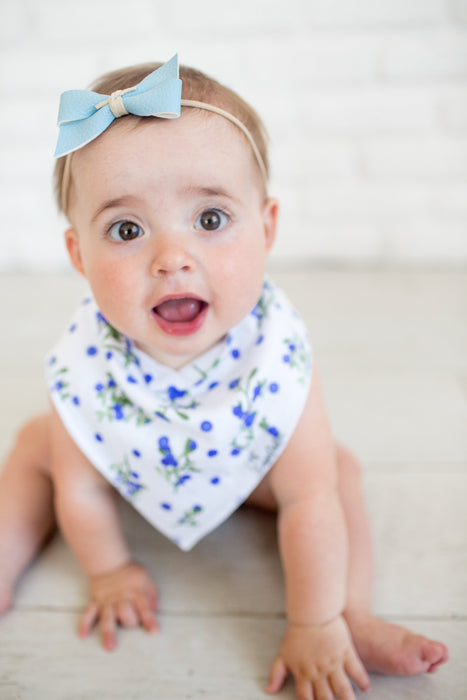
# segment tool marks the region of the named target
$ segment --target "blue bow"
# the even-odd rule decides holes
[[[172,59],[146,77],[137,85],[126,90],[118,91],[109,96],[86,90],[70,90],[61,94],[58,119],[59,131],[55,157],[64,156],[86,145],[105,131],[115,118],[127,114],[142,116],[153,116],[165,118],[175,118],[180,116],[182,83],[178,76],[178,58],[176,54]]]

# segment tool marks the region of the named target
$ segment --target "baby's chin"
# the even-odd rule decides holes
[[[175,352],[173,349],[168,350],[161,347],[152,347],[136,342],[135,346],[140,350],[153,359],[161,365],[168,367],[177,371],[190,364],[201,357],[212,349],[217,345],[225,341],[226,335],[225,333],[211,343],[204,344],[199,348],[182,347],[183,342]],[[193,342],[187,344],[193,345]]]

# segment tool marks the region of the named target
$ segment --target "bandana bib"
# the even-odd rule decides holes
[[[256,307],[214,347],[178,371],[162,365],[135,347],[131,340],[114,329],[101,314],[93,299],[84,300],[67,331],[53,351],[47,363],[47,376],[51,398],[70,436],[99,472],[154,526],[184,550],[188,550],[229,516],[252,492],[285,448],[300,418],[308,393],[311,374],[311,356],[305,326],[284,293],[270,281],[266,281]]]

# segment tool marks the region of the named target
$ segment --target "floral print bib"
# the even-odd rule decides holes
[[[50,396],[69,434],[94,466],[149,522],[184,550],[188,550],[229,516],[252,492],[285,448],[300,418],[308,393],[311,374],[311,353],[304,324],[283,292],[270,281],[266,279],[259,301],[253,310],[215,346],[180,370],[174,370],[157,362],[134,346],[131,340],[114,329],[105,319],[91,297],[84,300],[68,329],[48,359],[47,374]]]

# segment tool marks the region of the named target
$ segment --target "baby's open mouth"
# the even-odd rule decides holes
[[[178,298],[168,299],[154,308],[154,312],[163,319],[170,323],[188,323],[194,321],[208,304],[200,299],[191,297]]]

